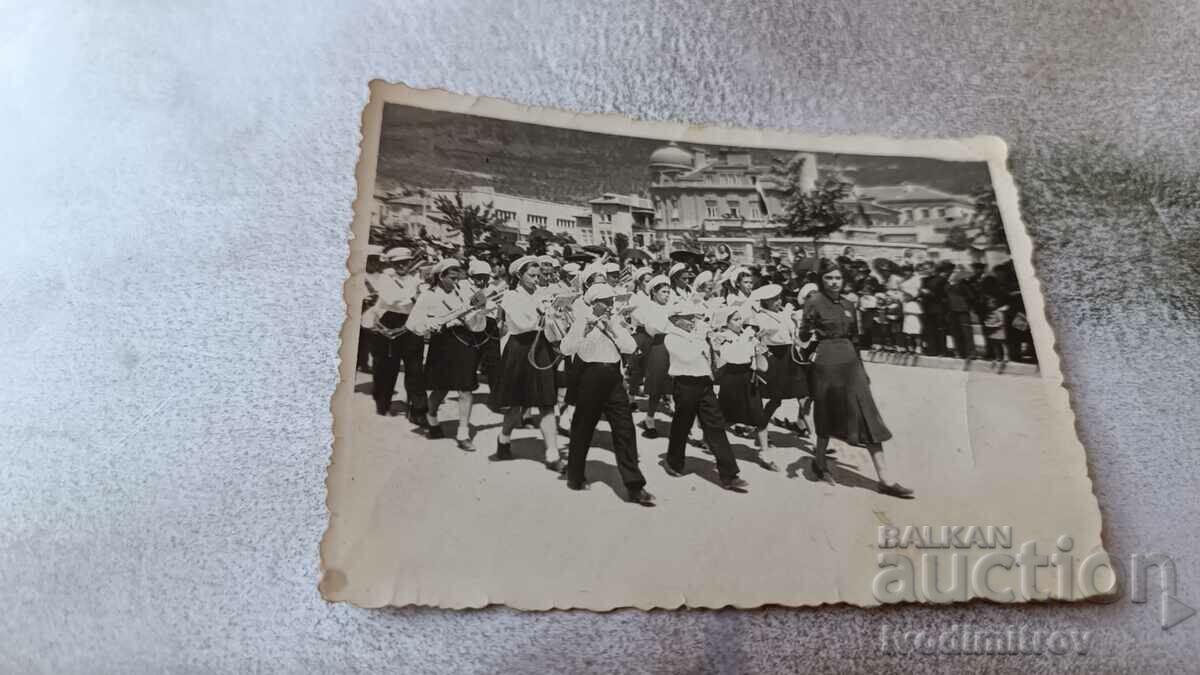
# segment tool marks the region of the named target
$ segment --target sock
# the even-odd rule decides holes
[[[502,444],[506,444],[510,443],[510,435],[502,431],[498,434],[498,443]]]
[[[430,426],[437,426],[438,422],[435,415],[431,413],[426,413],[426,420]]]
[[[469,425],[464,424],[460,424],[458,430],[456,434],[456,440],[469,440]]]

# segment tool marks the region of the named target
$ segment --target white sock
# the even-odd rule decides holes
[[[508,444],[510,441],[510,435],[503,432],[503,431],[498,434],[498,442],[504,444]]]
[[[460,424],[456,435],[456,440],[469,440],[470,437],[469,432],[469,425]]]
[[[435,426],[439,424],[435,415],[431,413],[426,413],[427,423],[431,426]]]

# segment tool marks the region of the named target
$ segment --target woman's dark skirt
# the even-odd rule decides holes
[[[660,334],[651,338],[650,344],[646,352],[644,364],[645,371],[644,378],[644,391],[647,396],[671,396],[673,392],[672,380],[669,374],[669,354],[664,344],[665,334]]]
[[[754,379],[758,375],[751,370],[750,364],[726,364],[719,372],[718,380],[719,388],[718,403],[727,424],[744,424],[760,429],[767,425],[761,397]]]
[[[483,346],[488,339],[486,331],[472,332],[457,326],[434,333],[430,338],[425,364],[426,381],[425,388],[429,391],[448,391],[473,392],[478,386],[478,369]]]
[[[813,416],[816,436],[839,439],[852,445],[862,446],[885,442],[893,436],[883,421],[871,393],[868,379],[857,350],[849,339],[839,338],[820,341],[811,366],[813,375]]]
[[[768,399],[798,399],[808,397],[810,390],[807,373],[807,364],[799,363],[791,345],[774,345],[768,347],[767,359],[768,369],[764,376],[765,382],[760,389],[760,397]]]
[[[555,362],[557,353],[543,335],[535,340],[540,331],[530,331],[509,336],[502,352],[499,380],[492,403],[496,408],[518,407],[529,408],[554,406],[557,401],[556,374],[557,367],[547,367]],[[531,351],[534,361],[541,370],[530,364]]]
[[[645,363],[646,355],[651,344],[652,339],[643,327],[639,326],[633,334],[636,347],[635,352],[628,357],[628,378],[631,392],[636,392],[641,388],[645,379]]]

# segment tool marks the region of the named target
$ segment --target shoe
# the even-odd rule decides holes
[[[812,466],[814,474],[818,481],[822,481],[831,486],[837,486],[837,482],[833,477],[827,466],[823,466],[815,463]]]
[[[388,407],[384,405],[377,403],[376,406],[376,414],[382,416],[387,416],[389,413]]]
[[[489,456],[489,461],[506,461],[514,459],[514,456],[511,451],[511,443],[501,443],[497,442],[497,452]]]
[[[419,428],[426,428],[429,426],[424,412],[412,412],[410,411],[408,415],[408,420]]]
[[[903,486],[897,483],[892,483],[888,484],[882,483],[878,486],[878,491],[883,494],[904,499],[910,499],[914,498],[914,492],[910,489]]]
[[[643,428],[642,437],[649,439],[653,439],[658,438],[659,434],[656,428]]]
[[[720,478],[721,486],[725,489],[732,491],[744,492],[748,487],[748,483],[739,477],[735,477],[729,478]]]
[[[427,434],[427,438],[432,439],[440,439],[444,438],[444,432],[439,424],[428,425]]]
[[[461,439],[457,440],[457,447],[462,450],[466,452],[475,452],[476,448],[471,439],[467,438],[468,439]]]
[[[566,469],[566,462],[561,458],[559,458],[545,463],[546,468],[551,471],[558,473],[563,473]]]
[[[567,480],[567,487],[574,491],[584,491],[589,490],[589,484],[584,481],[573,481]]]
[[[761,466],[765,469],[771,472],[777,472],[781,469],[773,462],[768,460],[761,460]]]
[[[629,501],[647,507],[655,506],[656,500],[654,496],[644,489],[639,489],[629,492]]]
[[[683,470],[677,470],[672,467],[667,463],[664,467],[667,474],[672,477],[681,477],[685,474]]]

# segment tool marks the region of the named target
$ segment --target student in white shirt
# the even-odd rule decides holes
[[[374,332],[372,337],[373,391],[377,414],[392,415],[391,405],[402,363],[404,367],[404,383],[409,421],[422,426],[426,424],[425,414],[428,408],[423,372],[424,341],[421,336],[408,332],[397,337],[387,337],[383,332]],[[378,298],[364,317],[364,324],[375,330],[395,330],[406,326],[416,298],[419,293],[419,281],[414,273],[406,271],[403,275],[396,273],[395,266],[407,268],[412,264],[414,253],[410,248],[399,247],[385,251],[381,259],[382,270],[376,275],[368,275],[367,282]]]
[[[647,285],[649,300],[642,303],[634,313],[634,320],[643,327],[649,338],[649,342],[643,362],[644,376],[643,384],[647,400],[646,415],[642,423],[644,438],[656,438],[658,434],[655,418],[662,397],[670,396],[673,390],[669,372],[670,360],[664,341],[666,334],[674,328],[666,316],[671,296],[670,279],[660,275],[650,280]]]
[[[493,393],[495,407],[505,409],[505,417],[498,437],[497,452],[488,458],[494,462],[515,459],[511,451],[511,433],[520,425],[524,409],[536,409],[538,425],[545,443],[545,461],[547,468],[560,473],[565,467],[565,462],[559,453],[557,426],[554,409],[558,397],[555,376],[558,357],[542,331],[543,303],[535,296],[538,286],[539,269],[536,256],[525,256],[514,261],[509,268],[510,275],[518,280],[518,287],[506,293],[501,301],[508,338],[502,352],[500,381]]]
[[[562,353],[577,359],[576,380],[578,399],[571,425],[566,477],[569,489],[586,490],[585,469],[587,456],[597,423],[602,416],[608,420],[619,471],[630,501],[646,506],[654,505],[654,497],[644,489],[646,481],[639,468],[635,431],[629,399],[624,384],[621,369],[622,356],[633,352],[636,346],[630,333],[614,316],[615,290],[605,282],[590,286],[584,297],[589,305],[589,315],[575,322],[561,344]]]
[[[712,337],[712,344],[716,352],[717,380],[719,388],[718,403],[727,425],[743,424],[753,428],[757,437],[760,465],[771,471],[779,471],[778,467],[763,456],[769,447],[768,426],[769,416],[765,414],[759,392],[763,352],[763,348],[756,338],[754,331],[745,327],[742,314],[748,309],[726,307],[718,310],[714,316],[714,326],[719,328]]]
[[[694,422],[699,421],[707,446],[715,457],[721,486],[727,490],[744,492],[748,484],[738,476],[739,470],[726,434],[726,423],[714,393],[712,376],[713,356],[706,336],[697,333],[695,319],[705,312],[701,306],[685,304],[673,306],[669,312],[670,318],[678,330],[667,335],[664,342],[670,356],[670,373],[673,380],[675,411],[671,426],[666,469],[668,474],[675,477],[682,476],[685,468],[685,451],[690,430]]]
[[[764,410],[769,420],[784,400],[794,399],[801,401],[809,397],[808,378],[805,365],[796,351],[797,320],[801,314],[790,307],[783,307],[781,298],[782,286],[769,284],[752,291],[750,307],[754,309],[753,321],[757,329],[758,340],[766,347],[768,367],[760,394],[767,401]],[[781,426],[807,437],[809,433],[803,414],[799,414],[797,423],[781,420],[775,422]]]
[[[432,277],[434,287],[418,297],[410,316],[410,328],[414,333],[430,338],[425,364],[426,386],[429,391],[428,436],[434,439],[444,437],[437,417],[438,409],[450,390],[458,392],[459,421],[456,438],[459,448],[472,453],[475,449],[470,437],[470,416],[474,392],[478,385],[478,367],[483,345],[487,340],[486,327],[486,306],[483,294],[476,292],[471,283],[462,279],[463,269],[456,259],[444,259],[434,267]],[[450,320],[446,318],[464,312],[460,317]]]

